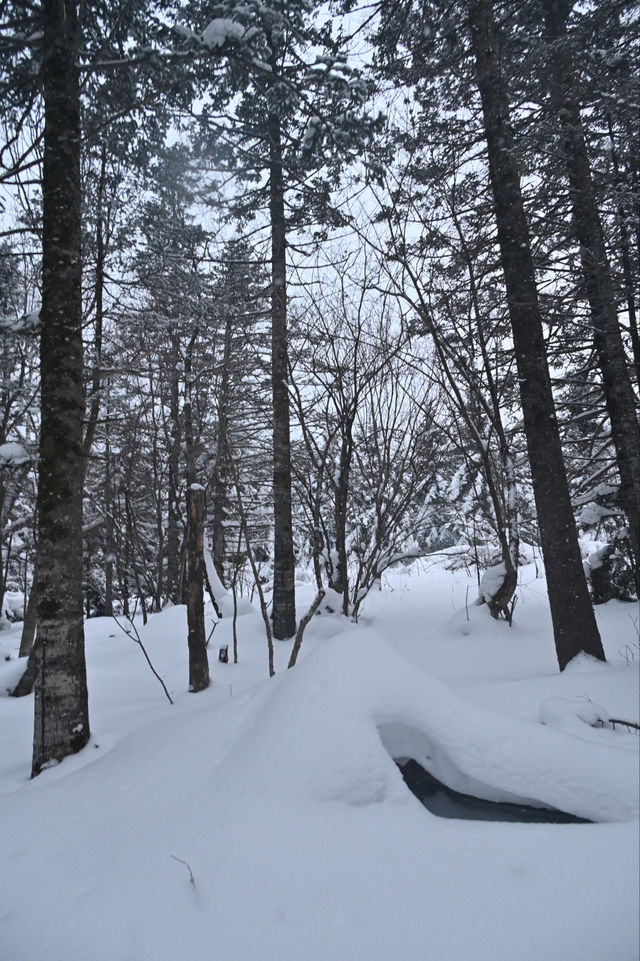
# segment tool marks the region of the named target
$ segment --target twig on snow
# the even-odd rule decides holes
[[[636,731],[640,731],[640,724],[630,721],[621,719],[613,718],[609,718],[608,723],[612,725],[614,729],[616,724],[622,725],[628,728]]]
[[[190,882],[195,888],[195,880],[191,869],[188,863],[182,859],[174,855],[170,855],[173,859],[184,865],[187,869],[189,873],[190,878]]]

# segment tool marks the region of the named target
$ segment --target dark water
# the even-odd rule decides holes
[[[591,823],[586,820],[561,811],[511,803],[490,801],[455,791],[440,782],[413,759],[400,763],[396,762],[409,789],[431,813],[444,818],[474,820],[550,823]]]

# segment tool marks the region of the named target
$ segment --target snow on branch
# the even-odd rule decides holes
[[[31,459],[29,454],[25,448],[20,444],[16,442],[8,442],[0,445],[0,469],[17,467],[29,463]]]
[[[39,310],[36,310],[18,317],[0,317],[0,331],[9,334],[31,334],[37,332],[40,326],[40,317]]]

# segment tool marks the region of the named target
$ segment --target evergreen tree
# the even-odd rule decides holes
[[[584,577],[561,448],[545,352],[541,319],[528,228],[523,206],[519,176],[512,155],[512,134],[509,122],[509,105],[501,74],[501,39],[494,20],[492,0],[470,0],[468,11],[478,87],[481,97],[502,264],[505,277],[522,404],[547,581],[558,661],[561,670],[581,650],[604,660],[604,654]]]
[[[582,124],[573,61],[573,50],[567,31],[567,8],[565,0],[542,0],[549,45],[548,70],[553,108],[561,129],[561,143],[568,181],[574,228],[580,251],[580,257],[594,334],[594,345],[597,353],[620,478],[620,501],[628,520],[628,532],[635,571],[637,592],[640,596],[640,431],[635,411],[635,401],[619,324],[615,296],[600,215],[598,210]]]
[[[287,283],[287,242],[291,225],[308,219],[309,211],[320,212],[323,222],[330,218],[327,203],[330,182],[335,182],[340,165],[376,127],[363,109],[368,90],[357,72],[352,70],[332,39],[330,23],[317,27],[308,3],[275,1],[267,6],[253,3],[231,10],[213,7],[216,17],[206,23],[207,9],[196,8],[193,15],[206,24],[200,32],[191,31],[187,37],[192,48],[218,48],[248,39],[255,57],[244,69],[242,92],[232,117],[231,149],[224,150],[224,141],[229,135],[227,113],[223,122],[216,116],[226,92],[219,88],[211,106],[204,104],[202,122],[213,135],[213,150],[231,170],[255,181],[267,174],[266,188],[258,187],[240,207],[249,212],[261,206],[268,211],[271,243],[271,376],[272,380],[274,551],[273,629],[275,638],[287,638],[295,633],[294,549],[292,519],[290,418],[288,380]],[[287,192],[298,193],[299,209],[287,211]],[[238,86],[233,75],[226,98],[230,100]]]

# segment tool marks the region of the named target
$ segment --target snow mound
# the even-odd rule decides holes
[[[609,723],[610,715],[606,709],[588,700],[573,700],[561,697],[551,697],[542,702],[540,709],[540,722],[569,733],[576,733],[580,736],[584,731],[584,725],[595,727],[597,723],[604,727]]]
[[[487,602],[491,601],[502,587],[506,576],[506,567],[503,561],[497,565],[488,568],[481,577],[479,588],[479,594],[481,599]]]
[[[370,631],[351,631],[326,642],[293,671],[280,677],[247,741],[233,754],[234,777],[265,786],[287,784],[290,792],[300,798],[360,805],[399,801],[406,790],[393,758],[412,757],[451,788],[492,800],[515,801],[559,809],[595,821],[629,821],[638,816],[638,756],[625,745],[581,741],[556,728],[525,721],[476,706],[435,679],[416,670],[382,638]]]
[[[232,618],[234,605],[232,594],[225,594],[216,598],[221,613],[224,618]],[[242,616],[256,613],[256,609],[247,597],[237,596],[237,615]]]
[[[624,720],[618,724],[617,733],[612,714],[605,708],[587,698],[571,699],[563,697],[551,697],[543,701],[540,707],[540,717],[541,723],[584,739],[594,741],[612,737],[620,737],[619,746],[624,747],[628,746],[630,750],[637,752],[638,743],[636,736],[625,730]]]

